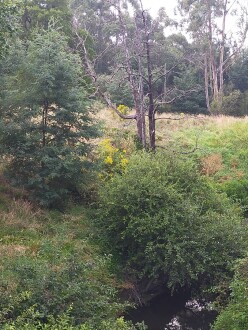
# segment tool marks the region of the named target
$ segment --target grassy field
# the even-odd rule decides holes
[[[160,114],[156,123],[156,141],[158,149],[167,149],[179,154],[185,154],[185,157],[191,157],[196,161],[202,174],[208,176],[232,197],[236,200],[241,200],[244,207],[248,202],[245,191],[248,186],[248,153],[247,149],[248,141],[248,117],[241,118],[226,116],[218,116],[212,117],[200,115],[186,115]],[[110,109],[105,109],[99,112],[99,119],[105,122],[104,136],[112,139],[113,143],[121,143],[131,154],[134,149],[133,138],[136,129],[135,125],[135,121],[124,121],[120,119]]]
[[[75,206],[66,213],[42,210],[29,202],[25,191],[10,186],[1,174],[0,179],[0,267],[1,271],[0,280],[1,309],[7,311],[8,318],[24,313],[28,308],[37,305],[44,318],[52,314],[56,316],[67,311],[73,305],[72,317],[77,321],[84,322],[91,319],[99,323],[102,318],[113,318],[123,309],[123,305],[117,302],[116,294],[119,286],[125,287],[125,283],[118,283],[111,271],[110,258],[97,246],[87,207]],[[242,206],[246,215],[248,202],[248,117],[240,118],[221,116],[216,117],[162,114],[157,122],[157,144],[158,148],[170,149],[173,153],[183,154],[196,162],[201,174],[206,176],[219,190],[223,191]],[[130,156],[135,149],[134,135],[136,130],[135,121],[128,122],[120,119],[110,109],[102,109],[97,116],[103,126],[103,134],[101,138],[93,142],[97,146],[102,141],[107,138],[114,147],[109,151],[111,157],[116,157],[116,167],[109,171],[113,163],[106,164],[106,159],[111,159],[106,152],[102,154],[104,167],[111,173],[120,168],[120,164]],[[4,315],[0,313],[0,324],[6,320]],[[98,146],[98,151],[93,158],[102,157]],[[82,304],[85,308],[82,314]]]

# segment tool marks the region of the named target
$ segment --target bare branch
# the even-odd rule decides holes
[[[178,117],[157,117],[156,120],[173,120],[177,121],[181,120],[185,120],[185,116],[182,116]],[[187,115],[187,118],[193,118],[202,119],[206,119],[205,117],[201,117],[193,115]]]
[[[91,78],[92,82],[95,87],[95,91],[93,95],[97,95],[97,94],[107,103],[108,107],[109,107],[115,111],[122,119],[136,119],[138,115],[134,114],[130,115],[125,115],[118,110],[115,104],[113,104],[107,93],[106,93],[102,91],[98,81],[98,77],[95,71],[94,66],[90,59],[89,58],[86,46],[86,43],[88,36],[85,36],[83,39],[78,33],[77,25],[76,24],[72,27],[74,27],[74,31],[79,41],[79,44],[82,48],[83,61],[84,61],[86,73]]]
[[[170,104],[174,102],[176,100],[183,98],[188,95],[194,92],[199,92],[200,88],[193,88],[185,91],[179,90],[175,88],[174,90],[173,88],[174,93],[176,91],[182,94],[178,95],[176,95],[176,96],[167,101],[156,102],[156,106],[160,105],[161,104]]]
[[[198,148],[198,143],[199,137],[197,137],[196,140],[195,146],[192,150],[188,151],[179,151],[173,150],[172,152],[176,154],[180,154],[187,155],[195,153],[198,150],[200,150],[199,146]],[[168,148],[163,146],[158,145],[157,147],[167,150],[168,150]],[[171,148],[170,149],[171,151]]]

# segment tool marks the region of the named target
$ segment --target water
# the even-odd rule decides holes
[[[171,297],[167,295],[161,295],[151,301],[149,305],[141,307],[131,311],[130,312],[127,317],[135,323],[140,322],[144,320],[145,324],[147,325],[149,330],[210,330],[211,326],[217,315],[217,313],[211,309],[209,305],[195,300],[187,300],[181,297]]]

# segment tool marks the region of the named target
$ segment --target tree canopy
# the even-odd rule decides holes
[[[4,1],[0,1],[0,51],[0,55],[1,57],[3,51],[5,50],[8,45],[8,38],[11,36],[15,29],[15,25],[16,21],[15,19],[17,14],[17,5],[15,1],[10,0],[6,0]]]

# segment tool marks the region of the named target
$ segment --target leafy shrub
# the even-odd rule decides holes
[[[248,287],[248,259],[244,259],[237,268],[235,276],[231,286],[232,293],[230,302],[228,306],[222,311],[218,317],[216,322],[213,328],[215,330],[248,330],[248,297],[247,293]]]
[[[201,177],[192,162],[186,158],[164,153],[151,154],[143,153],[137,153],[131,157],[126,170],[122,175],[116,174],[111,181],[105,184],[100,193],[100,207],[98,224],[105,241],[124,263],[126,268],[130,268],[135,271],[138,278],[160,278],[172,289],[181,286],[189,286],[198,281],[209,283],[218,282],[228,272],[235,259],[242,255],[247,236],[237,207],[233,206],[224,194],[220,194],[213,188],[205,177]]]
[[[212,111],[217,114],[223,114],[227,115],[240,116],[245,115],[244,108],[243,110],[242,103],[242,93],[238,90],[234,90],[230,92],[230,94],[223,97],[223,102],[221,106],[216,102],[212,101]]]
[[[234,200],[235,200],[240,203],[246,215],[248,210],[247,204],[248,206],[248,180],[246,177],[245,179],[239,178],[234,179],[223,182],[222,187],[223,191],[225,191],[228,196]]]
[[[66,248],[71,251],[71,247],[51,245],[51,243],[46,242],[39,251],[39,256],[35,258],[25,255],[21,255],[16,257],[14,262],[4,261],[5,266],[4,277],[0,283],[0,291],[1,301],[0,306],[2,309],[7,305],[11,303],[12,297],[20,295],[23,291],[27,291],[31,293],[29,299],[18,304],[8,316],[14,319],[35,304],[44,321],[51,315],[57,316],[66,311],[70,305],[73,305],[72,315],[76,321],[85,321],[92,320],[92,322],[98,323],[103,319],[112,317],[124,307],[117,302],[115,290],[108,273],[106,273],[106,260],[99,258],[88,260],[84,260],[78,251],[73,250],[68,253],[63,252]],[[50,256],[50,261],[46,260]]]
[[[120,302],[117,296],[117,282],[110,271],[111,257],[106,255],[101,257],[99,250],[89,242],[88,235],[92,236],[86,216],[82,215],[84,210],[78,207],[69,214],[62,214],[58,212],[33,211],[29,203],[20,201],[11,203],[8,211],[0,211],[0,266],[1,270],[0,285],[0,326],[2,330],[2,324],[10,325],[15,324],[16,329],[32,329],[31,324],[35,327],[38,322],[51,324],[51,316],[56,320],[70,309],[71,325],[87,323],[90,329],[106,320],[113,321],[127,305]],[[22,328],[19,324],[27,324],[31,325]]]
[[[43,316],[37,309],[34,305],[25,311],[14,321],[9,320],[1,326],[3,330],[48,330],[111,330],[146,330],[147,328],[143,323],[134,325],[131,322],[125,321],[123,317],[115,319],[110,319],[104,320],[98,323],[93,325],[89,323],[85,323],[76,325],[75,323],[75,319],[70,315],[73,308],[71,308],[66,312],[56,317],[49,315],[46,321],[44,321]],[[28,296],[28,293],[24,293],[22,297]],[[1,322],[1,313],[0,315],[0,324]]]

